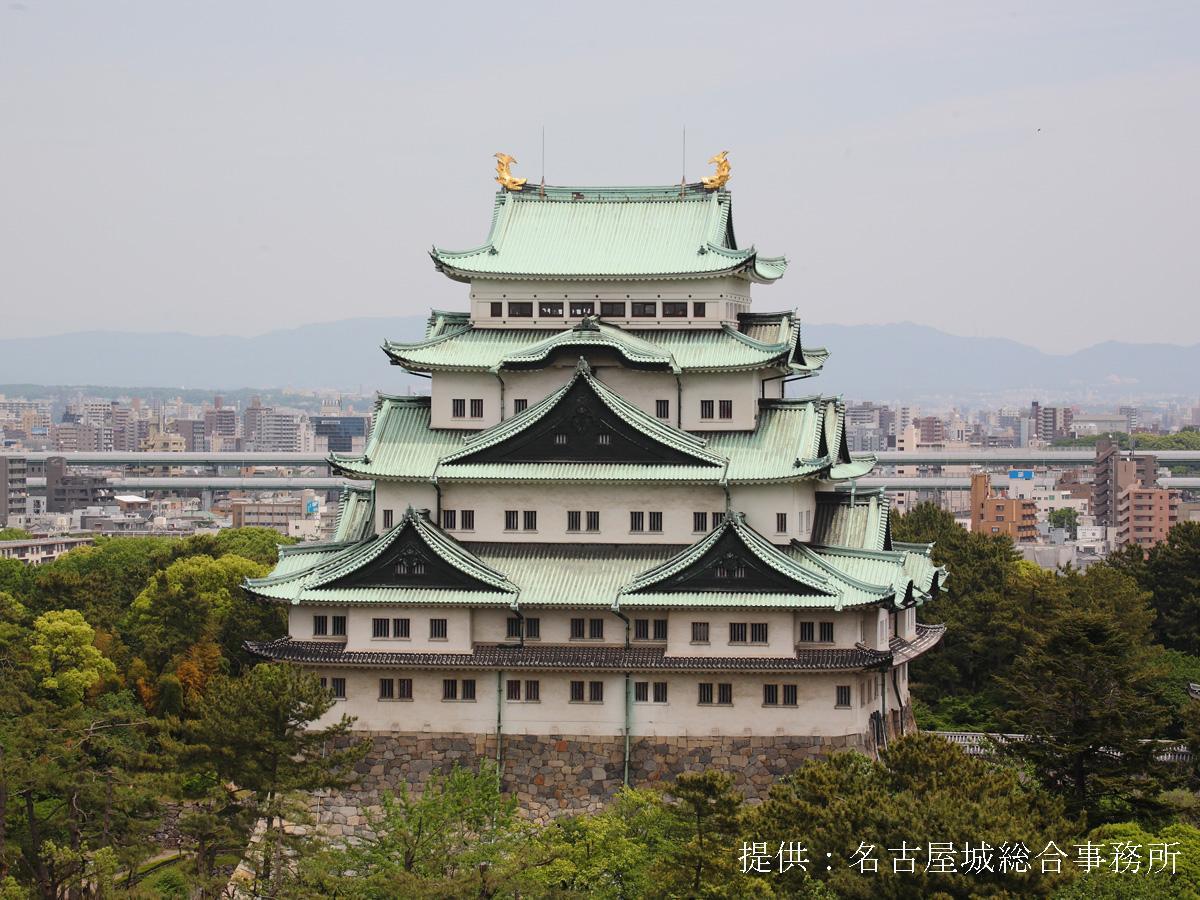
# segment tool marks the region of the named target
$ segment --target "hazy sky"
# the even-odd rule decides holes
[[[482,242],[490,213],[494,151],[511,152],[531,181],[540,175],[540,129],[546,127],[546,180],[557,184],[666,183],[680,178],[680,128],[687,123],[687,176],[695,181],[718,149],[731,150],[738,239],[792,260],[783,282],[755,289],[758,309],[797,307],[810,322],[875,323],[909,320],[968,335],[996,334],[1062,352],[1107,339],[1200,341],[1200,2],[1132,2],[724,3],[595,3],[139,2],[3,2],[0,29],[0,336],[20,336],[99,328],[241,334],[352,316],[423,314],[430,306],[465,307],[465,288],[436,274],[425,252],[432,243],[458,249]]]

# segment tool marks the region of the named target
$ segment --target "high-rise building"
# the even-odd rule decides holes
[[[28,511],[27,462],[24,457],[6,454],[0,456],[0,528],[8,526],[18,527],[24,524]]]
[[[1031,542],[1037,540],[1037,505],[1034,500],[1007,496],[1007,492],[993,491],[989,475],[985,472],[974,472],[971,477],[970,499],[971,507],[971,530],[989,535],[1007,535],[1015,542]]]
[[[1147,488],[1138,481],[1120,491],[1116,503],[1116,537],[1114,542],[1118,545],[1135,544],[1146,549],[1166,539],[1168,533],[1178,520],[1181,501],[1181,492],[1152,486]]]
[[[1151,455],[1122,454],[1118,445],[1105,437],[1097,441],[1092,488],[1092,500],[1091,509],[1097,524],[1115,528],[1118,523],[1118,499],[1122,492],[1136,483],[1149,486],[1155,485],[1157,478],[1157,458]]]
[[[467,312],[433,312],[422,340],[384,345],[393,363],[430,378],[429,396],[381,396],[364,453],[329,456],[336,471],[374,483],[374,490],[346,492],[334,544],[285,547],[273,576],[248,582],[248,591],[289,609],[289,638],[250,645],[256,654],[309,667],[325,680],[336,700],[331,716],[349,713],[392,756],[440,735],[500,759],[508,785],[530,760],[572,759],[568,770],[548,765],[537,782],[519,779],[529,807],[554,815],[660,773],[665,744],[687,769],[727,755],[753,791],[757,772],[786,771],[815,753],[848,746],[874,753],[887,736],[912,728],[907,663],[938,642],[942,628],[916,622],[916,607],[938,593],[943,575],[922,547],[892,544],[886,497],[851,486],[875,461],[850,455],[845,438],[845,405],[836,397],[785,398],[783,382],[818,372],[828,354],[802,345],[796,314],[752,312],[751,288],[779,280],[788,264],[735,242],[729,191],[694,184],[639,188],[551,187],[497,193],[490,237],[479,251],[433,251],[436,269],[470,288]],[[419,777],[388,765],[391,778]]]

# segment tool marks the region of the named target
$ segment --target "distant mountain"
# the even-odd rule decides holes
[[[912,323],[867,326],[805,325],[804,344],[827,346],[833,355],[813,389],[854,398],[897,399],[1000,397],[1008,393],[1046,401],[1163,396],[1195,397],[1200,391],[1200,346],[1107,342],[1067,355],[1052,355],[1008,339],[959,337]],[[0,339],[0,384],[111,385],[222,389],[278,387],[395,390],[415,380],[389,364],[378,348],[384,339],[412,340],[424,333],[425,317],[358,318],[286,329],[251,337],[190,335],[179,333],[80,332],[49,337]]]

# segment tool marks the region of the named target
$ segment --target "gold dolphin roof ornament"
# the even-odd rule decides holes
[[[511,191],[521,191],[528,179],[513,177],[510,172],[510,166],[517,163],[516,158],[504,153],[493,154],[497,160],[497,175],[495,179],[504,189]]]
[[[727,157],[729,151],[722,151],[709,159],[708,162],[717,165],[714,175],[702,177],[701,182],[703,187],[709,190],[715,190],[723,187],[731,177],[731,167]]]

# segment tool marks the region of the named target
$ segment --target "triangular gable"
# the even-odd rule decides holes
[[[480,463],[586,463],[702,466],[717,469],[725,464],[725,459],[705,451],[703,440],[663,423],[629,403],[594,378],[586,361],[581,358],[573,380],[537,405],[467,440],[464,449],[444,457],[439,466]]]
[[[515,370],[543,368],[565,353],[602,348],[616,352],[627,366],[638,369],[665,370],[679,373],[680,369],[669,352],[645,339],[629,333],[611,324],[600,322],[597,316],[586,316],[579,324],[506,354],[494,368],[498,370]]]
[[[834,591],[823,576],[805,569],[748,526],[740,512],[729,512],[719,526],[703,539],[661,565],[640,575],[622,590],[622,594],[689,592],[783,593],[831,595]]]
[[[518,589],[501,573],[488,566],[434,526],[421,514],[410,508],[394,528],[375,539],[350,548],[326,562],[305,579],[304,589],[336,589],[376,587],[448,588],[467,591],[514,592]]]

